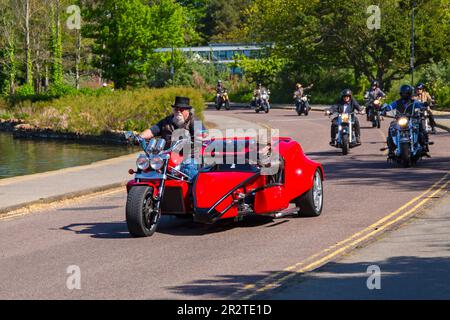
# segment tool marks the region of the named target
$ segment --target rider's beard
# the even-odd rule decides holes
[[[184,126],[185,121],[184,116],[180,113],[179,113],[173,117],[173,122],[176,126],[181,127],[183,124]]]

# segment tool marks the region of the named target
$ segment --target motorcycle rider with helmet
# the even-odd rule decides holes
[[[264,87],[262,86],[261,82],[257,82],[256,87],[253,92],[253,97],[251,102],[251,106],[256,108],[258,96],[260,96],[260,92],[261,93],[265,91],[268,92],[268,90]]]
[[[225,89],[223,86],[222,81],[220,80],[218,80],[216,87],[216,105],[220,104],[219,103],[219,100],[220,96]]]
[[[370,111],[372,107],[372,102],[375,100],[385,97],[386,95],[379,87],[379,82],[375,80],[371,82],[371,87],[369,91],[367,91],[364,97],[368,103],[366,110],[367,117],[367,121],[370,121],[369,117]]]
[[[363,110],[357,101],[353,98],[351,89],[344,89],[341,93],[340,98],[336,105],[332,106],[330,110],[331,114],[336,113],[336,114],[345,113],[353,113],[355,109],[360,112]],[[337,124],[338,118],[337,116],[332,119],[331,132],[331,138],[330,145],[333,146],[336,144]],[[360,134],[361,135],[359,122],[358,118],[354,115],[354,125],[356,140],[356,144],[359,145],[361,144]]]
[[[425,89],[425,85],[423,83],[419,83],[416,87],[416,93],[414,98],[423,103],[426,108],[427,106],[428,110],[428,115],[430,123],[430,125],[432,129],[432,134],[436,134],[436,123],[434,119],[434,117],[431,111],[431,107],[434,105],[434,101],[430,95]]]
[[[426,107],[419,101],[413,99],[413,87],[409,85],[402,85],[400,89],[400,99],[397,100],[388,105],[385,105],[382,109],[383,114],[386,114],[387,111],[395,110],[401,114],[405,114],[406,116],[410,116],[414,115],[416,109],[423,109]],[[427,153],[429,151],[428,146],[428,135],[423,126],[422,122],[420,120],[419,125],[419,142],[425,149]],[[391,122],[388,134],[387,143],[389,151],[389,156],[393,155],[396,147],[392,137],[393,129],[396,124],[396,120]]]

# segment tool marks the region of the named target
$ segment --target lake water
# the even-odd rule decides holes
[[[127,146],[108,145],[50,140],[43,140],[13,139],[12,134],[0,132],[0,179],[16,176],[31,174],[71,167],[89,164],[96,161],[107,159],[136,152],[138,149]]]

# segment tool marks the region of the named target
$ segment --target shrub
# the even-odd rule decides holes
[[[56,131],[98,135],[104,132],[119,130],[128,130],[141,131],[148,128],[162,118],[171,113],[175,96],[189,96],[196,116],[203,119],[204,100],[200,91],[195,89],[179,87],[160,89],[141,89],[130,91],[121,90],[105,92],[99,95],[85,95],[67,96],[50,101],[43,101],[32,104],[33,111],[29,119],[30,123],[42,127],[50,127]]]
[[[27,84],[17,88],[15,92],[15,96],[19,99],[26,99],[34,96],[35,94],[34,87],[31,85]]]
[[[45,95],[49,97],[50,98],[59,98],[68,95],[74,95],[78,93],[78,91],[74,87],[63,84],[52,84],[49,88]]]

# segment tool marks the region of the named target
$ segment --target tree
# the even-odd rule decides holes
[[[207,41],[237,41],[242,40],[238,38],[240,35],[239,31],[245,20],[244,11],[250,4],[253,0],[210,0],[206,10],[205,15],[201,22],[204,26],[200,29]]]
[[[250,82],[260,82],[266,85],[273,83],[277,74],[281,71],[286,61],[277,57],[273,55],[270,55],[266,57],[261,59],[251,59],[244,56],[236,57],[237,62],[237,66],[243,69]]]
[[[301,66],[310,73],[316,68],[353,68],[356,78],[363,74],[369,80],[376,79],[388,89],[392,80],[403,78],[409,72],[411,11],[399,6],[400,0],[380,0],[376,1],[381,11],[381,30],[367,28],[367,8],[374,3],[370,0],[313,0],[309,1],[295,0],[256,0],[247,13],[249,17],[247,37],[261,40],[274,41],[279,55],[290,59],[293,65]],[[417,0],[416,17],[416,52],[415,63],[416,67],[445,59],[449,51],[449,0]],[[265,22],[258,24],[258,19]]]
[[[184,44],[184,29],[186,22],[183,8],[172,0],[161,0],[149,3],[139,0],[106,0],[91,5],[87,17],[91,24],[86,27],[86,35],[96,40],[92,51],[99,56],[95,64],[102,70],[104,77],[113,81],[117,88],[124,88],[141,84],[146,81],[146,76],[150,67],[159,56],[153,50],[159,47],[180,46]]]
[[[51,74],[51,78],[54,85],[58,86],[63,83],[63,72],[62,49],[62,36],[60,16],[60,0],[52,1],[50,14],[51,20],[51,33],[50,44],[52,56]]]
[[[2,71],[0,75],[0,89],[4,89],[1,93],[14,94],[15,90],[16,76],[17,71],[16,69],[17,65],[15,56],[16,40],[16,32],[13,17],[12,7],[10,2],[4,0],[0,2],[0,70]]]

